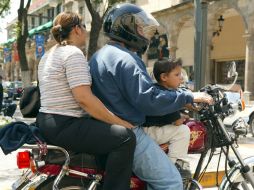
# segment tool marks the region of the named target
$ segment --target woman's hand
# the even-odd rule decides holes
[[[212,97],[208,94],[204,92],[193,92],[193,96],[194,96],[193,102],[198,103],[206,103],[210,105],[212,105],[214,102]]]
[[[121,121],[123,121],[121,125],[120,123],[120,125],[130,129],[134,127],[133,125],[128,122],[124,120]]]

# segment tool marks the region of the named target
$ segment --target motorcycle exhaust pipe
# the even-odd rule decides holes
[[[102,176],[100,175],[96,175],[95,178],[90,184],[88,188],[88,190],[96,190],[98,185],[99,185],[102,178]]]
[[[99,185],[99,181],[97,180],[93,180],[89,186],[88,190],[96,190],[97,186]]]

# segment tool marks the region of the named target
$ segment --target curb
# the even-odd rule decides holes
[[[204,188],[217,187],[217,185],[220,185],[222,181],[224,174],[225,176],[225,171],[218,171],[218,173],[216,172],[206,172],[202,178],[199,182],[202,186]],[[218,175],[218,179],[217,178]],[[218,181],[218,184],[217,182]]]

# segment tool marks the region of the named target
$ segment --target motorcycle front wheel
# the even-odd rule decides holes
[[[221,184],[219,188],[221,190],[249,190],[253,189],[253,188],[249,181],[244,178],[241,173],[239,165],[235,166],[237,167],[232,168],[229,172],[228,177],[229,175],[229,180],[225,175],[224,177]],[[244,161],[250,168],[251,176],[253,180],[254,178],[254,157],[249,157],[248,159],[247,157]]]

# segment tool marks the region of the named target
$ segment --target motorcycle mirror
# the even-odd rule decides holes
[[[239,74],[236,72],[236,64],[234,60],[233,62],[231,62],[228,73],[227,72],[227,77],[230,78],[235,76]]]

